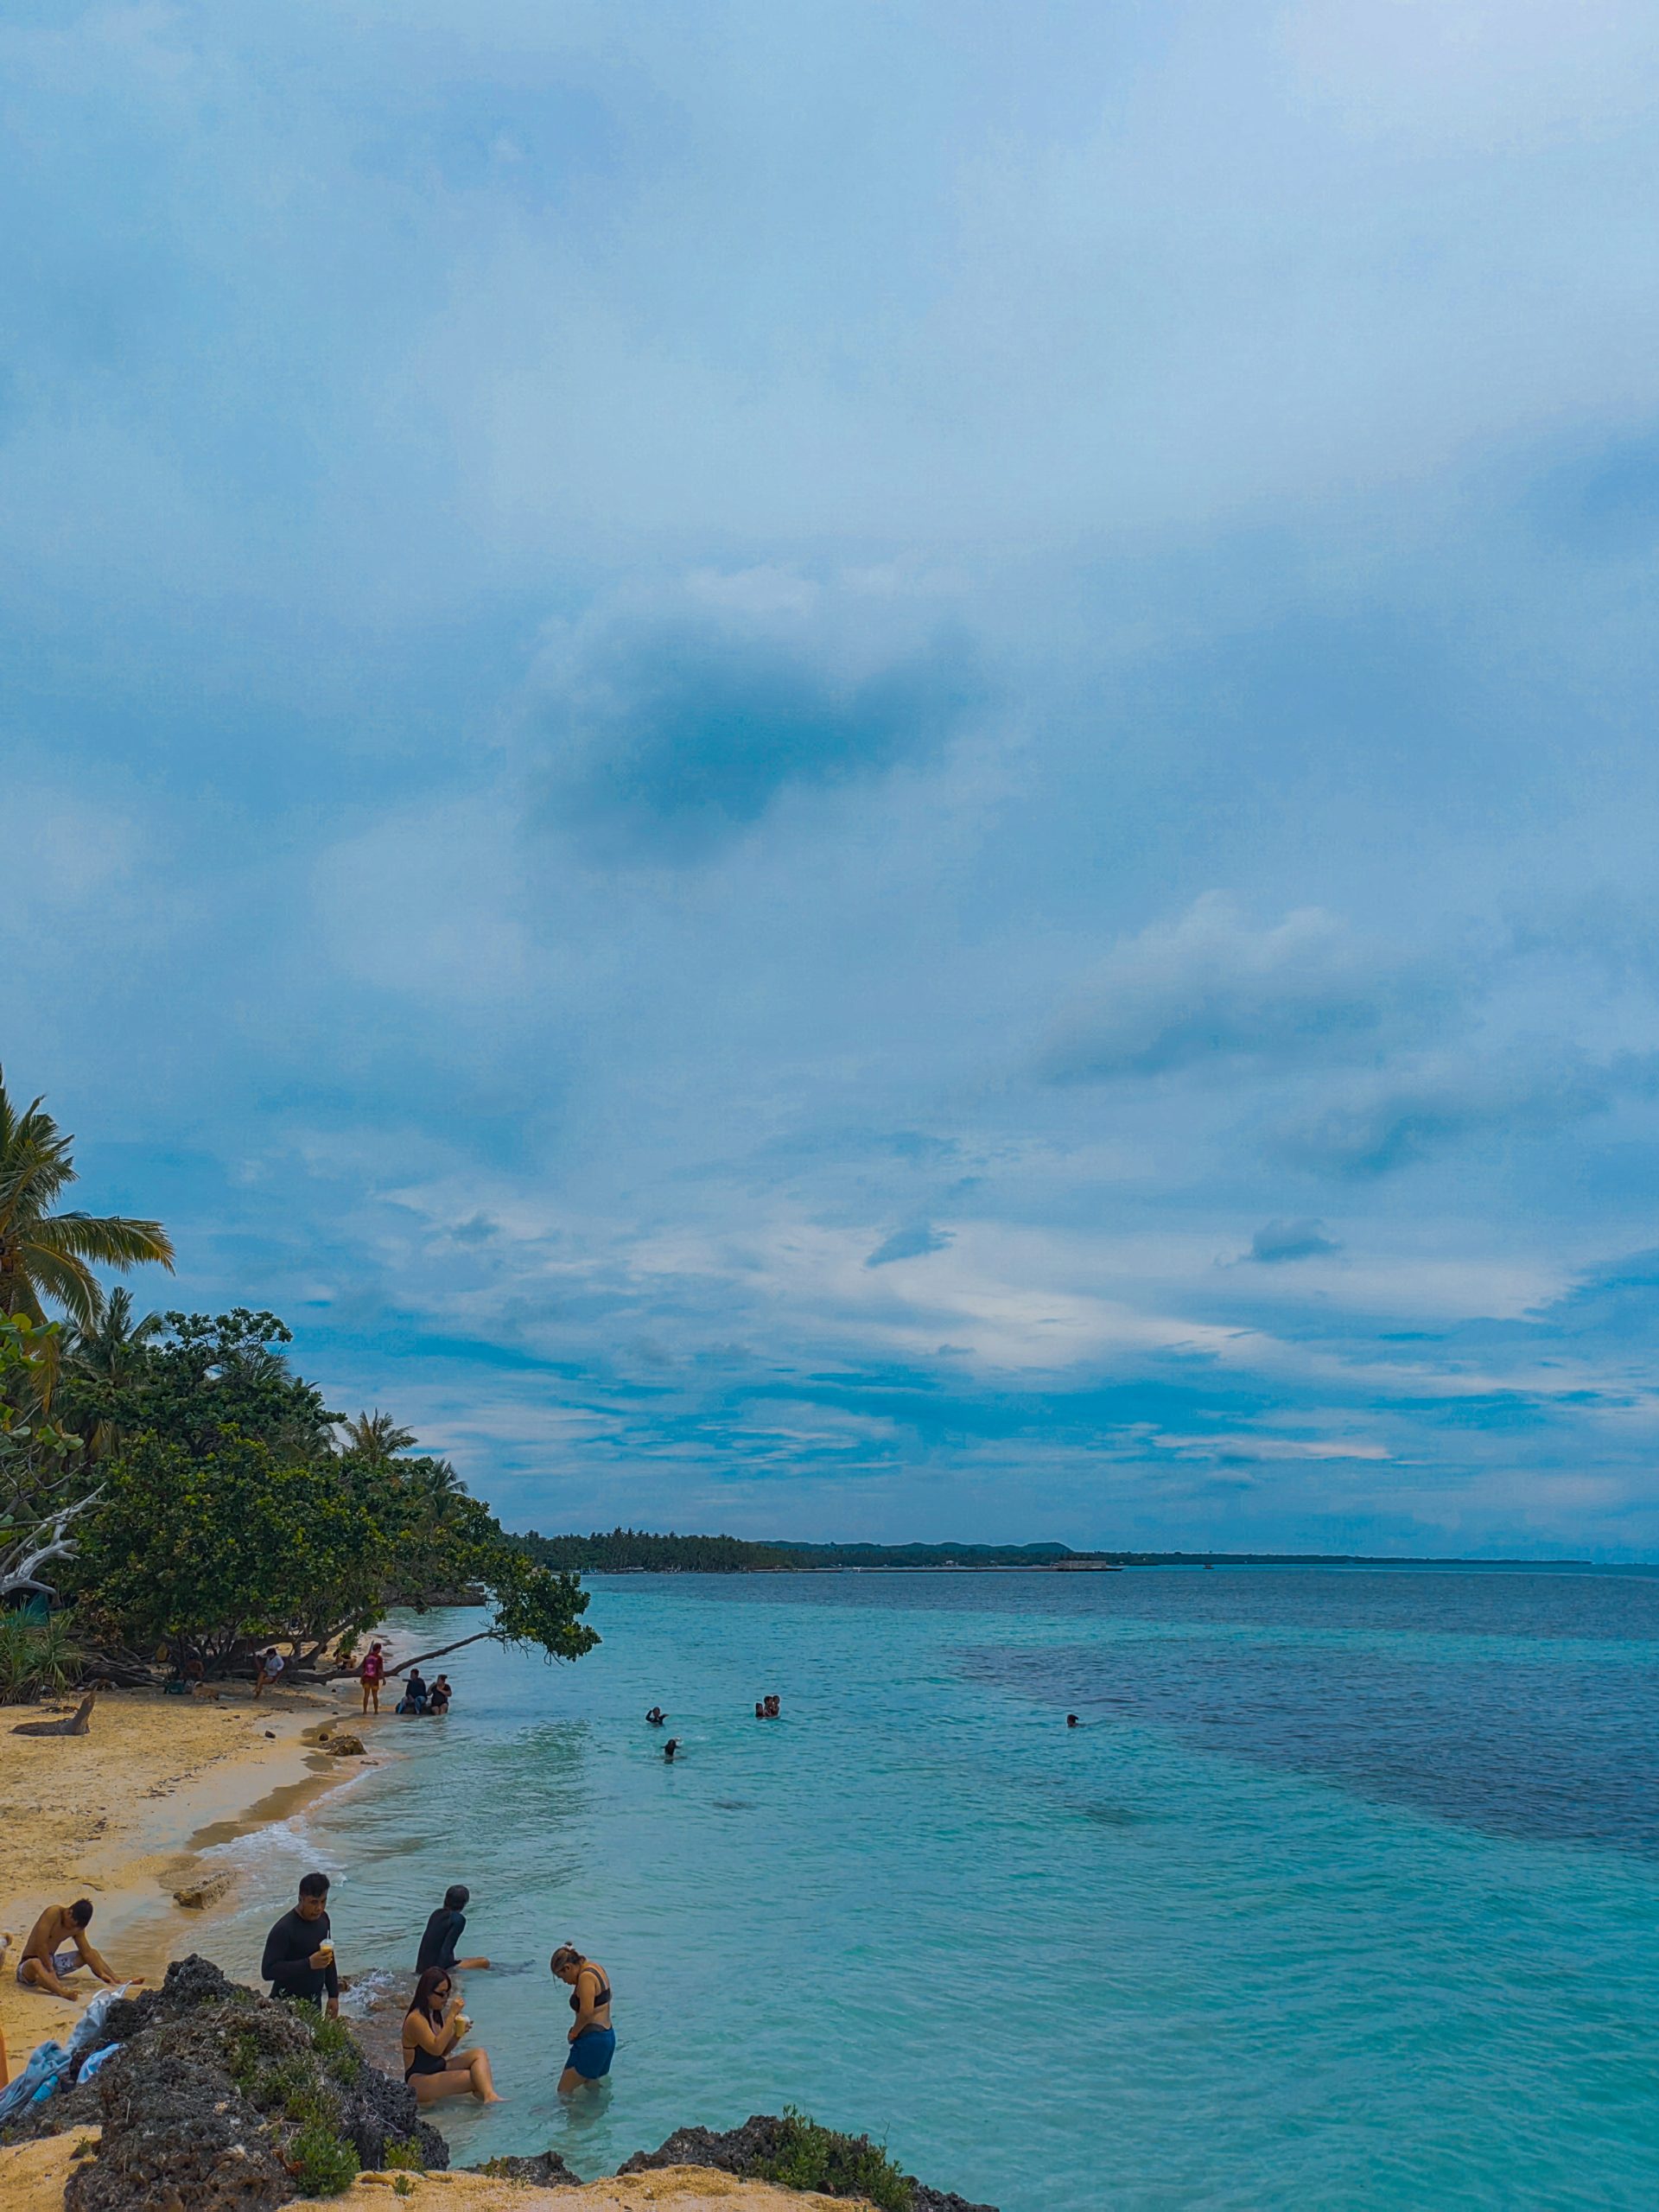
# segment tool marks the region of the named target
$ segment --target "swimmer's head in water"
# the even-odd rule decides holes
[[[443,1902],[445,1909],[457,1911],[464,1910],[469,1902],[470,1897],[469,1890],[463,1885],[453,1885],[446,1890]]]
[[[1066,1718],[1066,1725],[1070,1727],[1077,1727],[1079,1724],[1078,1716],[1074,1713],[1069,1713]]]
[[[89,1900],[83,1898],[73,1902],[69,1908],[69,1917],[76,1926],[84,1929],[90,1922],[93,1915],[93,1906]]]
[[[575,1946],[568,1943],[560,1946],[552,1955],[550,1963],[551,1971],[556,1978],[574,1983],[583,1962],[583,1955]]]

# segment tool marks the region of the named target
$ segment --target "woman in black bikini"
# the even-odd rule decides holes
[[[555,1952],[550,1964],[554,1975],[571,1986],[570,2007],[577,2018],[568,2035],[567,2063],[557,2085],[560,2094],[569,2094],[586,2084],[596,2082],[608,2073],[616,2046],[611,2022],[612,1988],[603,1969],[569,1943]]]
[[[467,2027],[460,1997],[453,1994],[452,1977],[447,1968],[433,1967],[422,1973],[403,2024],[402,2044],[406,2080],[423,2105],[468,2091],[486,2104],[504,2101],[495,2091],[488,2056],[481,2049],[463,2052],[454,2048]]]

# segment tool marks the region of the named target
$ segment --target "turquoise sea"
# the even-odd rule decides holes
[[[722,2126],[786,2102],[878,2136],[926,2180],[1015,2212],[1481,2208],[1598,2212],[1659,2206],[1659,1574],[1637,1572],[1225,1569],[1119,1573],[595,1578],[591,1613],[604,1646],[575,1668],[475,1648],[451,1662],[458,1703],[444,1723],[380,1722],[402,1758],[254,1844],[254,1891],[213,1948],[245,1974],[304,1864],[330,1870],[341,1966],[402,1995],[423,1919],[454,1879],[474,1891],[467,1943],[525,1970],[468,1976],[466,1999],[510,2105],[445,2117],[458,2162],[552,2145],[589,2176],[691,2120]],[[569,2111],[553,2093],[569,2014],[544,1961],[567,1939],[599,1958],[613,1979],[620,2050],[609,2088]],[[478,1624],[467,1613],[393,1623],[401,1651],[438,1644]],[[685,1750],[671,1770],[642,1714],[658,1700]],[[753,1700],[777,1690],[782,1719],[754,1721]]]

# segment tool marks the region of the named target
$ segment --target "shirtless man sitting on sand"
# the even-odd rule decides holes
[[[67,1985],[67,1977],[86,1965],[98,1980],[112,1987],[121,1981],[88,1941],[86,1931],[94,1911],[91,1902],[82,1898],[71,1904],[48,1907],[41,1914],[25,1943],[16,1970],[16,1982],[73,2001],[77,1993]],[[135,1985],[142,1977],[125,1978]]]

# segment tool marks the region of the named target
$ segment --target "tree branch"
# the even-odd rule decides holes
[[[0,1559],[0,1596],[10,1596],[21,1591],[55,1595],[53,1586],[38,1581],[35,1571],[53,1559],[74,1557],[77,1541],[67,1533],[71,1523],[97,1501],[101,1492],[96,1491],[74,1504],[60,1510],[51,1519],[49,1529],[39,1524]]]
[[[440,1648],[416,1655],[388,1669],[387,1679],[391,1679],[414,1667],[440,1657],[480,1640],[503,1640],[502,1631],[498,1628],[493,1627],[468,1636]]]

